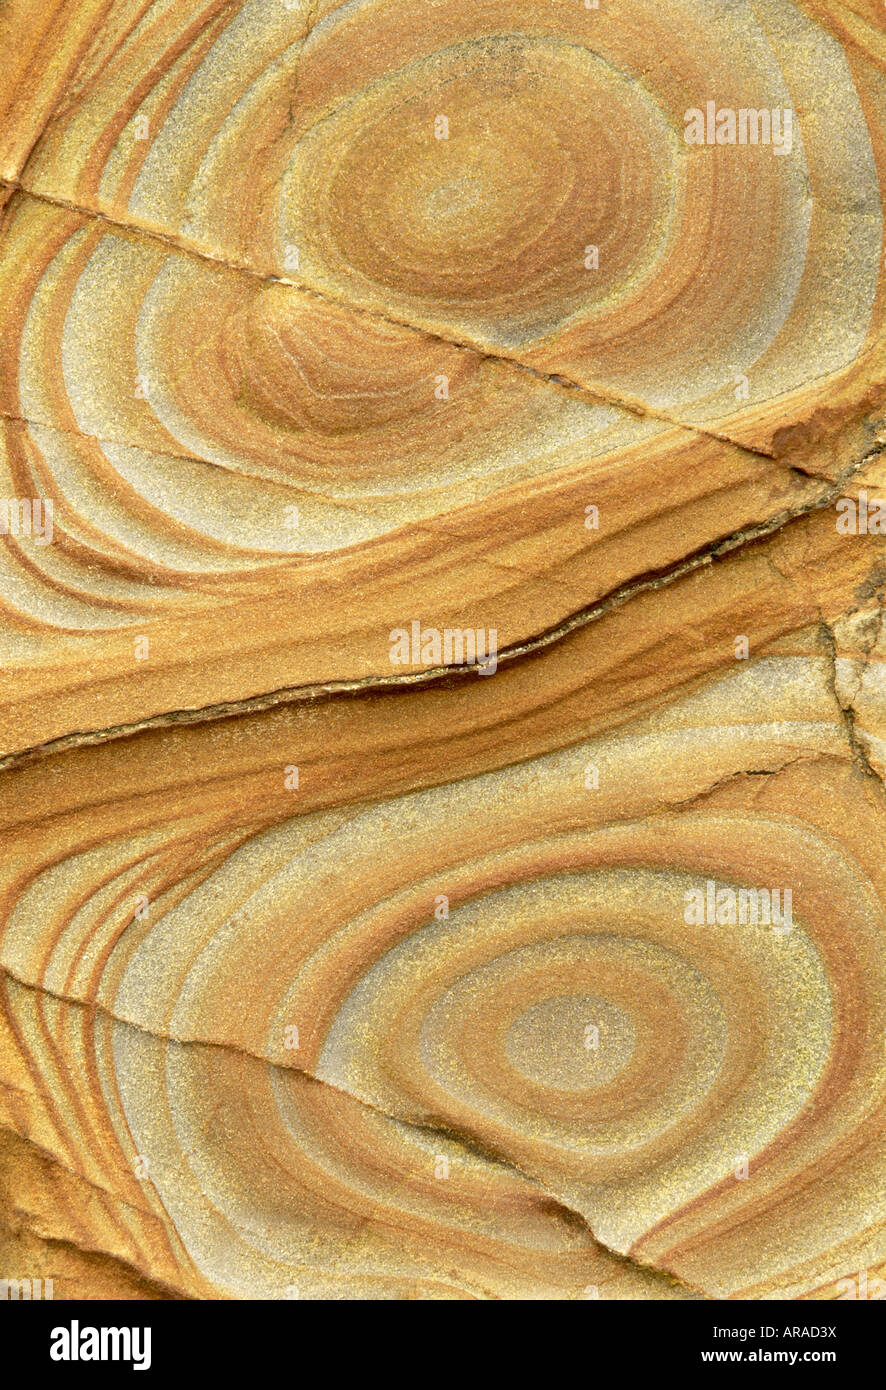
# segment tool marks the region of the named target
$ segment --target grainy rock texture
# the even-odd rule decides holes
[[[886,304],[882,191],[886,177],[886,11],[874,0],[110,0],[5,0],[0,28],[0,1277],[54,1278],[56,1298],[783,1299],[886,1295]]]

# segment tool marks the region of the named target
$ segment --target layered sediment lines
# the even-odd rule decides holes
[[[56,1298],[831,1299],[886,1278],[885,588],[886,548],[875,499],[886,496],[883,210],[886,50],[878,5],[777,0],[576,3],[283,0],[8,0],[0,25],[0,708],[0,1253],[10,1274],[57,1278]],[[466,666],[440,634],[471,631],[497,647],[494,671]],[[417,630],[395,660],[393,634]]]

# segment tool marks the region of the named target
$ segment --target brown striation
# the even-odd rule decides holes
[[[886,77],[883,7],[872,0],[572,0],[43,0],[5,0],[0,18],[0,1280],[53,1279],[56,1299],[809,1300],[886,1296],[886,628],[886,519],[883,187]]]

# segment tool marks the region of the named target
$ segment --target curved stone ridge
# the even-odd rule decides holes
[[[779,0],[582,5],[503,0],[441,6],[398,1],[156,0],[147,7],[62,0],[34,9],[13,0],[3,21],[18,58],[0,79],[5,214],[0,232],[1,468],[10,498],[52,502],[53,541],[10,527],[0,568],[3,660],[51,704],[43,729],[12,699],[0,719],[4,753],[88,728],[97,691],[110,705],[106,724],[125,725],[172,710],[254,698],[278,689],[385,674],[383,632],[401,625],[407,603],[441,628],[459,626],[466,580],[483,627],[518,646],[648,570],[662,572],[691,552],[815,502],[869,451],[882,384],[882,52],[877,35],[843,7]],[[147,681],[133,678],[133,630],[165,648],[181,639],[202,658]],[[233,666],[214,620],[218,600],[237,601],[242,630],[254,634],[273,605],[278,645],[246,636]],[[361,586],[374,631],[327,600],[340,584]],[[88,669],[71,660],[70,635],[90,637]],[[57,668],[68,667],[63,698],[51,707]],[[676,536],[670,508],[680,505],[686,520]],[[321,608],[329,644],[315,641]]]
[[[886,164],[886,42],[869,0],[446,0],[7,0],[0,8],[0,974],[0,1239],[37,1273],[60,1250],[71,1296],[454,1299],[800,1299],[886,1288],[883,1127],[886,1098],[886,684],[886,528],[883,169]]]
[[[591,1285],[605,1297],[798,1297],[886,1257],[878,1236],[886,1005],[886,882],[877,852],[886,814],[882,793],[855,764],[825,657],[799,643],[607,735],[464,780],[345,809],[331,793],[325,809],[247,813],[249,776],[237,772],[217,805],[194,787],[190,812],[156,810],[138,831],[118,793],[133,774],[122,763],[118,790],[73,795],[60,830],[36,823],[4,871],[6,1019],[21,1065],[42,1078],[35,1137],[66,1166],[159,1219],[170,1250],[162,1277],[215,1295],[357,1297],[427,1285],[427,1296],[582,1297]],[[129,1235],[135,1265],[159,1273],[144,1232]],[[172,731],[161,732],[148,759],[166,764]],[[72,777],[89,758],[64,754]],[[401,1222],[410,1235],[404,1246],[390,1243]],[[50,770],[30,773],[37,795]]]

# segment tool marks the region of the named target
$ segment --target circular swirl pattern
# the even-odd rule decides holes
[[[74,1250],[101,1229],[104,1252],[159,1289],[208,1298],[784,1298],[832,1295],[836,1281],[885,1266],[886,951],[882,546],[835,531],[824,508],[877,473],[884,437],[883,46],[856,5],[809,0],[606,0],[599,9],[533,0],[182,0],[96,6],[12,3],[0,27],[19,36],[0,81],[0,463],[5,498],[53,504],[54,535],[7,525],[0,546],[0,753],[35,757],[0,777],[0,1030],[4,1054],[1,1127],[54,1174],[53,1240]],[[392,673],[391,629],[493,630],[509,665],[498,684],[436,677],[414,658]],[[105,741],[120,735],[119,766],[94,748],[46,749],[54,740]],[[41,1224],[27,1172],[11,1200]],[[194,733],[191,717],[233,716]],[[758,140],[733,136],[751,112]]]
[[[49,652],[68,663],[71,634],[90,634],[115,724],[281,688],[377,675],[404,604],[455,618],[467,586],[502,641],[518,645],[647,570],[667,570],[688,552],[821,498],[820,480],[856,464],[870,445],[871,410],[884,391],[879,112],[876,53],[815,0],[739,0],[722,11],[698,0],[585,6],[510,0],[449,4],[184,0],[141,24],[118,6],[104,39],[90,32],[88,11],[30,18],[17,44],[34,62],[54,43],[59,60],[24,102],[14,63],[0,87],[9,128],[0,145],[4,196],[1,268],[0,466],[9,496],[52,499],[54,543],[8,534],[0,555],[3,658],[32,673]],[[132,680],[132,629],[200,650],[205,679],[180,669],[159,689]],[[292,636],[273,657],[258,639],[232,668],[214,622],[219,597],[238,602],[247,634],[274,605],[277,629]],[[688,114],[713,109],[766,113],[757,144],[686,143]],[[378,623],[370,634],[339,611],[327,651],[312,646],[317,610],[355,582],[369,594]],[[79,670],[51,731],[61,736],[84,726],[95,689]],[[667,484],[696,509],[685,543],[655,501]],[[39,741],[24,710],[15,708],[18,748]],[[607,508],[601,529],[584,526],[588,499]]]
[[[15,981],[16,1031],[46,1072],[46,1030],[93,1054],[95,1131],[144,1160],[163,1215],[211,1288],[277,1298],[293,1282],[308,1296],[360,1296],[376,1281],[394,1297],[400,1280],[439,1281],[464,1295],[529,1288],[580,1298],[585,1284],[607,1288],[606,1297],[669,1296],[681,1289],[641,1266],[651,1262],[707,1297],[802,1294],[884,1255],[875,1235],[883,1157],[878,1141],[886,1068],[880,1041],[886,1028],[886,884],[876,855],[883,805],[854,801],[855,777],[825,716],[832,702],[821,662],[797,656],[771,660],[686,699],[628,732],[490,774],[360,808],[285,819],[257,833],[146,833],[102,841],[22,875],[2,939],[3,964]],[[696,921],[685,905],[710,883],[719,893],[764,888],[793,894],[768,921]],[[625,1282],[589,1233],[611,1250],[632,1257]],[[777,767],[762,796],[744,768]],[[413,1234],[396,1258],[389,1231],[401,1221]],[[459,1274],[442,1276],[443,1248],[455,1242]],[[583,786],[589,759],[601,773],[597,792]],[[790,722],[778,717],[788,689],[796,696]],[[503,1275],[506,1248],[524,1273]],[[470,1244],[481,1209],[485,1246]],[[132,915],[142,893],[151,912]]]

